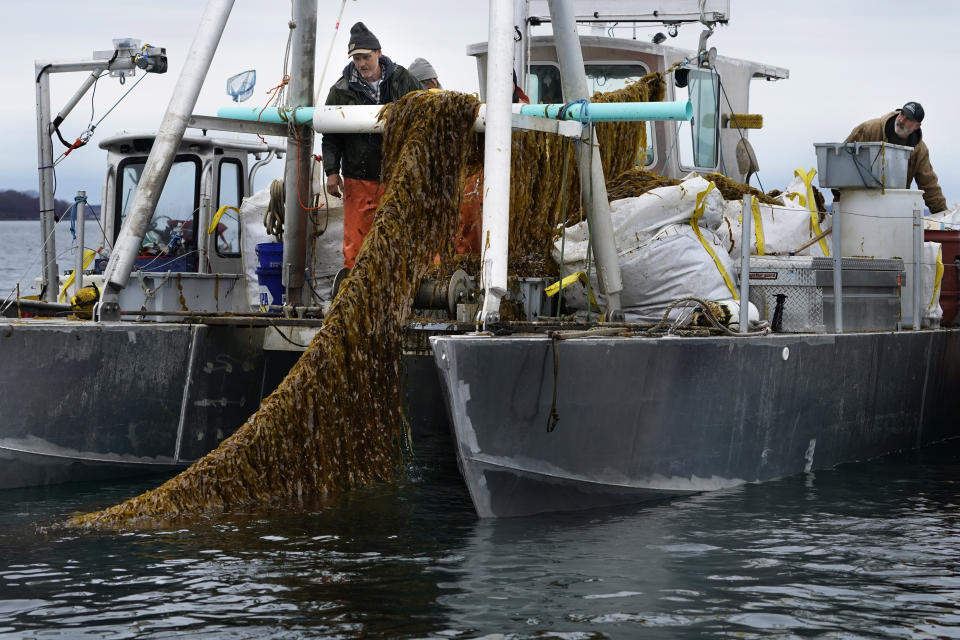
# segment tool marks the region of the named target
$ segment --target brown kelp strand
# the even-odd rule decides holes
[[[535,131],[513,132],[511,166],[511,217],[509,235],[509,272],[518,277],[529,277],[558,274],[558,269],[549,255],[557,227],[566,220],[581,218],[580,192],[574,142],[561,136]],[[566,176],[563,170],[566,162]]]
[[[607,181],[608,197],[612,200],[638,196],[658,187],[679,185],[681,181],[676,179],[668,178],[644,169],[632,169],[621,173],[615,178]],[[757,189],[731,179],[719,173],[705,173],[701,176],[708,181],[712,181],[725,200],[742,200],[744,195],[749,194],[756,196],[759,202],[771,205],[779,204],[773,194],[765,194]]]
[[[748,185],[733,180],[719,173],[700,174],[708,181],[712,181],[725,200],[742,200],[745,195],[754,195],[760,203],[771,205],[776,205],[780,204],[774,197]]]
[[[612,179],[608,178],[606,183],[609,199],[614,200],[639,196],[653,189],[665,186],[675,186],[681,182],[672,178],[668,178],[654,172],[638,168],[634,168],[621,173]]]
[[[398,470],[405,427],[402,405],[400,360],[402,328],[424,270],[451,240],[460,203],[466,160],[475,142],[472,126],[478,104],[471,96],[449,92],[415,92],[385,108],[384,160],[386,189],[371,231],[367,236],[350,276],[345,280],[323,326],[289,374],[246,423],[216,449],[162,486],[103,511],[72,518],[66,526],[118,528],[164,522],[182,515],[227,508],[238,505],[295,499],[301,496],[332,496],[355,487],[393,480]]]

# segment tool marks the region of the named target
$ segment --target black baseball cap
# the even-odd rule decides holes
[[[922,122],[925,113],[923,107],[918,102],[910,101],[905,104],[901,109],[902,113],[910,119],[919,123]]]

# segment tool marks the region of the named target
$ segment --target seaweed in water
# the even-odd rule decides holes
[[[244,504],[280,502],[306,497],[331,498],[352,488],[394,480],[402,465],[407,424],[402,409],[400,358],[403,333],[419,283],[426,272],[451,269],[465,180],[480,171],[479,142],[471,129],[479,103],[471,96],[449,92],[414,92],[387,106],[380,114],[384,121],[384,197],[349,278],[343,283],[322,328],[284,380],[242,427],[213,451],[162,486],[100,512],[74,517],[65,524],[72,527],[117,528],[158,524],[183,515],[222,510]],[[574,143],[543,132],[517,132],[512,142],[509,268],[512,278],[558,273],[549,253],[559,226],[582,220]],[[611,199],[634,196],[657,186],[678,183],[635,167],[646,144],[645,123],[602,123],[597,133],[605,175],[618,176],[607,184]],[[663,76],[656,72],[619,91],[593,96],[596,102],[661,100],[664,92]],[[724,196],[756,190],[712,174]]]
[[[459,210],[464,171],[475,140],[471,129],[479,103],[469,95],[451,93],[415,92],[385,108],[384,158],[386,189],[372,229],[365,240],[351,275],[343,284],[323,326],[289,374],[240,429],[195,464],[157,488],[102,511],[74,517],[65,524],[72,527],[117,528],[155,524],[183,515],[247,504],[289,500],[308,495],[332,497],[351,488],[394,479],[402,462],[405,423],[402,406],[400,361],[402,328],[423,273],[439,250],[451,242]]]

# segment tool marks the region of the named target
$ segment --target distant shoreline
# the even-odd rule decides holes
[[[40,220],[40,202],[39,193],[35,191],[29,191],[25,192],[8,189],[0,191],[0,220],[21,221]],[[55,199],[52,205],[54,211],[63,217],[67,216],[73,202],[59,199]],[[101,208],[100,204],[87,204],[86,217],[99,218]]]
[[[27,221],[40,221],[39,214],[8,214],[0,212],[0,222]],[[92,213],[89,209],[95,207],[99,209],[99,205],[94,205],[88,208],[84,218],[88,220],[99,219],[98,213]],[[69,219],[69,215],[66,215],[61,218],[58,218],[58,222],[64,218]]]

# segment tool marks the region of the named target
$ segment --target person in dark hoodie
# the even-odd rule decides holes
[[[938,213],[947,209],[946,200],[938,183],[938,178],[931,165],[927,145],[922,141],[921,124],[925,114],[923,107],[917,102],[909,101],[900,109],[860,124],[848,136],[844,142],[881,142],[912,147],[908,161],[906,189],[915,180],[918,189],[923,190],[925,203],[932,213]]]
[[[378,134],[337,134],[325,133],[321,145],[327,192],[334,196],[343,198],[344,212],[344,236],[343,241],[344,267],[352,268],[365,236],[371,228],[375,212],[383,192],[381,177],[382,136]],[[411,73],[382,54],[379,40],[361,21],[351,27],[348,49],[352,62],[345,67],[341,77],[331,86],[325,105],[366,105],[387,104],[411,91],[424,89]]]

